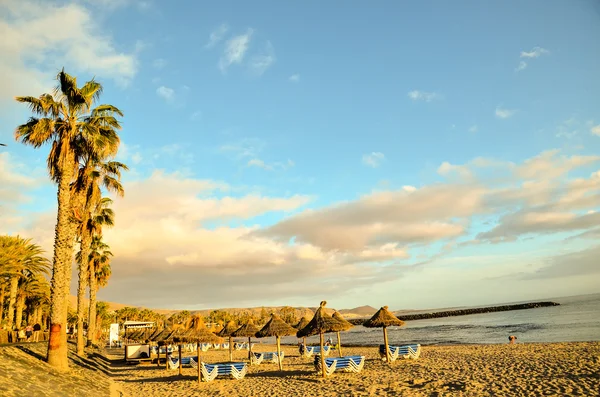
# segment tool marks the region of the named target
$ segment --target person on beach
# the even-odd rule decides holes
[[[33,334],[33,327],[30,323],[29,325],[27,325],[25,329],[26,339],[27,342],[31,342],[31,338]]]
[[[23,342],[25,339],[26,338],[25,331],[24,329],[17,329],[17,339],[19,343]]]
[[[36,323],[33,327],[33,333],[34,331],[33,337],[33,341],[35,342],[39,342],[39,335],[41,331],[41,325],[38,323]]]
[[[509,342],[509,344],[515,344],[515,342],[517,338],[516,336],[512,335],[511,334],[508,338]]]

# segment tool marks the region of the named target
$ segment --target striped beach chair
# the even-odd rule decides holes
[[[277,352],[268,352],[256,353],[255,351],[254,355],[253,364],[259,364],[263,362],[278,363],[278,357]],[[283,361],[284,357],[284,353],[282,350],[281,354],[281,358]]]
[[[420,356],[421,350],[421,344],[409,344],[411,345],[394,346],[388,345],[390,356],[391,363],[399,358],[410,359],[416,359]],[[385,345],[379,345],[379,353],[382,360],[386,361]]]
[[[325,372],[327,376],[333,374],[336,370],[340,371],[358,373],[363,369],[365,360],[365,356],[344,356],[346,357],[325,358]],[[320,355],[316,355],[314,362],[315,368],[318,373],[321,373],[321,359]]]
[[[247,364],[242,362],[228,363],[208,364],[201,361],[201,370],[203,377],[203,381],[207,382],[212,381],[218,377],[216,376],[224,377],[228,376],[238,380],[244,378],[247,372]],[[191,365],[195,368],[197,368],[197,363],[192,356],[191,361]]]
[[[310,357],[314,355],[319,355],[321,351],[321,350],[320,346],[306,346],[304,349],[304,356],[306,357]],[[324,346],[323,349],[323,353],[325,357],[327,357],[331,351],[331,347],[329,346]]]
[[[178,358],[170,357],[168,357],[167,361],[168,367],[169,369],[174,370],[179,368],[180,363]],[[192,362],[194,358],[190,357],[182,357],[181,361],[181,365],[184,366],[193,366]]]

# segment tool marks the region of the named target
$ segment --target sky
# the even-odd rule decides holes
[[[114,254],[110,284],[99,292],[99,299],[154,308],[185,309],[284,305],[315,306],[324,298],[335,308],[388,305],[395,310],[489,304],[600,292],[600,78],[600,3],[593,1],[510,1],[332,2],[228,1],[86,0],[70,1],[0,0],[0,142],[9,145],[0,149],[0,232],[34,238],[51,256],[56,215],[56,187],[49,181],[45,163],[50,147],[35,149],[14,141],[14,129],[31,115],[13,97],[51,92],[57,72],[63,67],[82,83],[94,77],[105,86],[101,102],[118,106],[124,113],[119,159],[131,168],[123,178],[125,198],[115,199],[116,225],[103,233]]]

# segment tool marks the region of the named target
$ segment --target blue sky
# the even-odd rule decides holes
[[[540,1],[483,3],[477,1],[352,4],[337,2],[221,2],[214,4],[191,2],[126,1],[22,2],[10,0],[0,6],[3,58],[0,62],[0,141],[10,145],[1,149],[0,232],[28,234],[51,251],[55,189],[46,179],[44,167],[48,149],[32,150],[12,141],[13,129],[29,115],[11,99],[16,95],[38,95],[50,89],[53,77],[62,66],[83,81],[95,76],[106,87],[102,100],[124,110],[121,159],[132,169],[124,178],[126,198],[115,203],[118,225],[104,235],[115,253],[112,282],[100,295],[104,299],[157,307],[195,308],[276,304],[313,305],[325,298],[335,307],[387,304],[398,309],[487,303],[597,292],[600,279],[595,263],[600,181],[600,80],[596,77],[600,66],[600,7],[597,2]],[[155,296],[155,283],[183,292],[174,297]],[[575,256],[580,266],[569,264]]]

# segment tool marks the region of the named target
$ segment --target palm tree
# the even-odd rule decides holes
[[[34,299],[39,298],[41,302],[50,292],[48,283],[45,278],[37,274],[30,274],[26,277],[21,278],[18,291],[16,305],[16,323],[18,327],[20,327],[23,319],[23,314],[26,307],[26,299],[32,305],[38,302]],[[29,318],[29,323],[32,323],[33,318]]]
[[[42,256],[43,250],[29,239],[24,239],[18,236],[0,236],[0,273],[9,279],[9,302],[7,316],[7,325],[8,329],[12,329],[14,324],[17,327],[21,327],[20,318],[16,318],[15,310],[17,305],[17,301],[20,279],[28,277],[36,277],[41,274],[47,273],[50,267],[48,259]]]
[[[122,116],[121,111],[112,105],[102,105],[92,108],[102,93],[102,85],[92,79],[79,88],[76,79],[63,70],[57,74],[57,85],[52,94],[42,94],[39,98],[31,97],[16,97],[17,101],[28,105],[34,116],[26,123],[17,127],[15,134],[16,139],[24,143],[38,148],[47,143],[52,143],[47,163],[51,179],[58,184],[58,206],[54,245],[50,320],[51,324],[47,362],[55,368],[64,370],[68,368],[66,331],[67,325],[67,311],[71,278],[71,267],[74,243],[75,228],[72,223],[78,223],[77,216],[73,217],[71,197],[71,185],[75,177],[81,153],[78,149],[98,147],[92,143],[115,139],[116,131],[121,127],[115,116]]]
[[[97,292],[100,286],[105,287],[111,274],[110,261],[113,255],[109,246],[102,241],[102,235],[93,236],[89,258],[90,296],[90,300],[88,330],[88,340],[90,344],[96,343],[96,298]]]
[[[76,200],[76,212],[81,216],[81,223],[77,232],[80,243],[80,250],[77,257],[78,269],[77,316],[77,329],[82,331],[85,314],[85,293],[89,278],[88,271],[89,261],[81,258],[89,258],[90,248],[93,235],[104,222],[106,214],[102,213],[96,215],[91,212],[100,204],[105,203],[100,208],[107,212],[111,210],[104,207],[110,203],[110,199],[102,199],[101,185],[108,190],[113,192],[122,197],[125,192],[120,182],[121,170],[128,170],[124,164],[114,161],[104,162],[101,157],[116,152],[116,148],[108,146],[105,154],[98,151],[89,151],[83,157],[83,161],[78,173],[78,177],[73,186],[74,196]],[[77,355],[84,355],[84,341],[82,332],[77,332]],[[111,211],[110,218],[111,225],[113,216]]]

